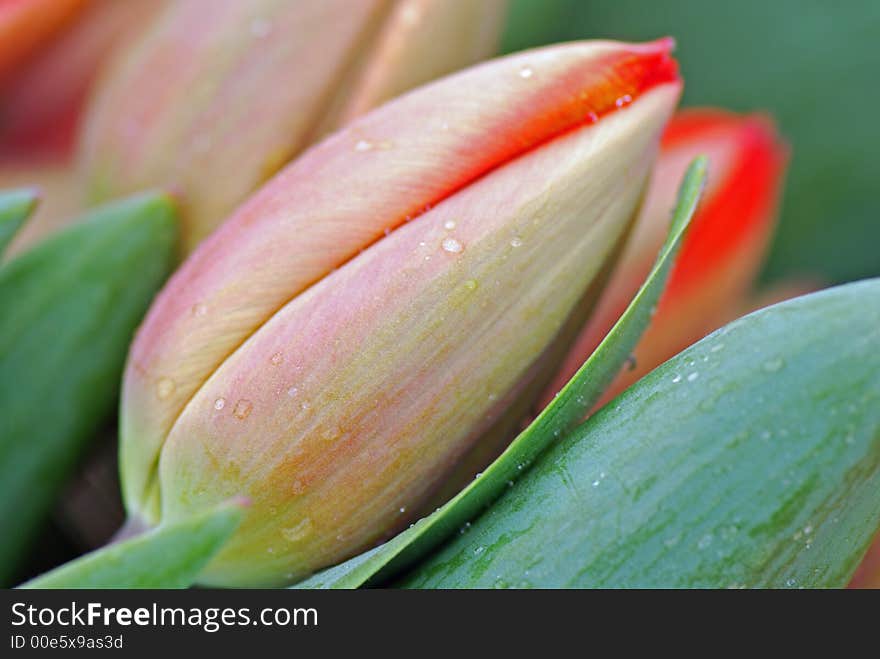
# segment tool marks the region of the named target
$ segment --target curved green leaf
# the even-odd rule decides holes
[[[141,196],[95,210],[85,219],[0,267],[0,482],[0,517],[3,521],[3,532],[0,536],[0,582],[7,581],[85,445],[113,409],[127,348],[134,330],[174,262],[176,225],[173,207],[166,197],[154,194]]]
[[[241,502],[229,502],[209,511],[157,528],[142,535],[97,550],[23,584],[21,588],[34,589],[67,588],[185,588],[193,584],[203,568],[233,533],[242,519],[244,506]]]
[[[34,190],[28,189],[18,189],[12,190],[0,191],[0,257],[18,230],[33,211],[38,202],[38,196]]]
[[[630,305],[600,345],[553,401],[481,475],[444,506],[383,545],[318,574],[296,586],[300,588],[354,588],[387,576],[407,566],[452,534],[474,517],[520,476],[527,466],[559,437],[571,430],[593,406],[624,364],[648,323],[697,205],[705,180],[707,163],[705,158],[698,158],[692,163],[683,181],[667,239],[651,272]]]
[[[403,583],[411,587],[822,587],[846,585],[880,522],[880,278],[795,299],[746,316],[709,336],[649,374],[541,457],[531,470],[469,529],[417,568]]]

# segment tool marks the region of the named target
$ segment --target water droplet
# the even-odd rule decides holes
[[[812,533],[813,531],[813,526],[809,524],[804,527],[803,532],[808,535]]]
[[[234,416],[239,419],[243,420],[247,418],[251,412],[252,408],[252,404],[251,401],[244,399],[240,399],[236,404],[233,411]]]
[[[298,393],[298,387],[294,386],[292,386],[286,390],[288,391],[286,392],[289,397],[295,397]]]
[[[510,242],[510,245],[515,248],[520,247],[523,243],[521,238],[519,237],[513,237]]]
[[[724,348],[724,344],[722,343],[718,343],[714,345],[713,345],[709,352],[714,352],[712,353],[718,352]]]
[[[464,282],[464,286],[467,290],[472,291],[476,290],[478,287],[478,283],[477,281],[473,279],[469,279]]]
[[[451,230],[455,229],[457,223],[453,220],[447,220],[444,224],[444,228],[447,230]]]
[[[292,527],[282,529],[281,532],[285,539],[291,542],[296,542],[301,540],[310,534],[313,526],[310,518],[306,517]]]
[[[270,359],[270,363],[277,366],[283,362],[283,356],[281,352],[277,352],[272,355]]]
[[[271,32],[272,27],[270,22],[261,18],[254,18],[250,24],[250,31],[253,36],[260,39],[267,37]]]
[[[161,400],[165,400],[172,396],[175,390],[176,386],[173,380],[164,376],[163,378],[159,379],[156,386],[157,397]]]
[[[519,72],[519,76],[524,79],[528,79],[532,77],[534,73],[533,69],[528,66],[523,66]]]
[[[497,400],[498,396],[496,393],[489,393],[487,398],[488,398],[489,401],[493,401]]]
[[[784,366],[784,360],[781,358],[776,358],[768,361],[763,364],[763,370],[770,373],[777,372]]]
[[[422,13],[418,6],[412,3],[403,6],[401,13],[401,18],[406,25],[411,26],[415,26],[422,20]]]
[[[220,397],[222,398],[217,398],[214,403],[214,409],[217,410],[222,410],[225,406],[226,402],[225,398]]]
[[[632,97],[627,94],[616,99],[615,103],[616,107],[620,108],[628,104],[632,101]]]
[[[460,253],[463,249],[463,245],[459,241],[455,239],[450,237],[443,240],[442,243],[442,250],[452,253]]]
[[[699,375],[699,373],[698,372],[694,372],[690,374],[687,377],[688,382],[692,382],[698,379]]]
[[[786,580],[785,585],[790,588],[793,587],[797,586],[797,582],[795,578],[790,578]]]
[[[672,380],[673,383],[677,383],[681,382],[682,378],[681,375],[675,375],[673,379]]]
[[[485,547],[481,546],[479,546],[474,549],[474,554],[481,554],[485,549]]]
[[[713,536],[710,534],[706,534],[698,541],[697,547],[699,550],[703,550],[709,547],[713,540]]]
[[[401,514],[405,513],[407,507],[403,506],[399,508],[399,513]]]
[[[207,312],[207,306],[202,303],[197,303],[192,306],[191,311],[192,315],[198,317],[204,316]]]
[[[309,410],[311,406],[310,403],[306,402],[302,402],[304,403],[301,403],[301,408],[304,412],[305,411]]]
[[[368,151],[373,149],[373,145],[370,141],[361,139],[357,142],[354,147],[355,151],[362,152]]]

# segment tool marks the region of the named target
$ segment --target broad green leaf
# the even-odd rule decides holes
[[[234,532],[243,517],[243,505],[238,502],[229,502],[209,511],[172,523],[160,526],[153,530],[128,540],[109,545],[79,558],[23,584],[21,588],[36,589],[67,588],[185,588],[193,584],[203,568]]]
[[[651,272],[630,305],[600,345],[552,402],[479,477],[441,508],[383,545],[318,574],[299,584],[298,588],[354,588],[387,576],[406,567],[468,522],[518,478],[533,460],[559,437],[571,430],[592,407],[626,361],[648,323],[697,205],[705,180],[707,162],[699,157],[690,167],[683,181],[667,239]]]
[[[511,0],[503,46],[506,52],[575,39],[606,38],[640,41],[671,34],[677,41],[676,55],[686,81],[683,100],[684,106],[716,106],[740,112],[768,112],[778,123],[781,134],[791,143],[793,151],[786,182],[781,220],[764,274],[765,280],[804,275],[839,282],[880,275],[877,246],[880,242],[880,195],[877,191],[880,132],[877,128],[877,109],[880,105],[880,86],[866,82],[877,78],[877,36],[880,32],[880,1],[864,0],[830,3],[795,0],[738,0],[734,2],[700,2],[693,0],[663,0],[662,8],[644,0]]]
[[[120,377],[129,341],[153,296],[173,266],[176,229],[175,216],[170,200],[161,195],[145,195],[97,209],[85,219],[0,267],[0,464],[0,517],[3,521],[3,532],[0,536],[0,582],[7,582],[85,445],[111,413],[117,397]]]
[[[37,203],[38,197],[34,190],[28,189],[17,189],[0,191],[0,257],[2,257],[4,250],[11,241],[17,231],[33,211]]]
[[[820,587],[845,586],[880,523],[880,278],[848,285],[782,303],[736,321],[699,342],[646,376],[543,455],[527,474],[470,527],[408,575],[403,584],[410,587]]]

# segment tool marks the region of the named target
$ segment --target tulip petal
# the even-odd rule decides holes
[[[483,0],[477,3],[470,0],[401,0],[395,6],[376,41],[354,87],[344,100],[344,106],[335,124],[342,125],[379,105],[426,81],[432,80],[489,57],[495,52],[507,0]],[[437,43],[451,46],[441,49],[437,47]]]
[[[691,158],[704,152],[710,158],[710,176],[705,200],[697,215],[651,327],[642,338],[629,368],[621,373],[602,401],[608,400],[674,354],[730,320],[747,304],[749,289],[761,265],[774,225],[776,207],[788,154],[770,122],[764,116],[742,116],[718,110],[697,109],[679,112],[666,130],[659,159],[643,209],[632,236],[593,317],[577,341],[557,379],[544,395],[544,404],[563,385],[607,332],[640,284],[663,238],[669,210],[674,202],[675,183]]]

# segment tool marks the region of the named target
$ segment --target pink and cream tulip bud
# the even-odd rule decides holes
[[[709,157],[709,176],[706,191],[652,322],[635,349],[632,361],[603,396],[604,403],[663,362],[756,304],[750,294],[775,225],[777,206],[789,149],[781,142],[771,122],[765,116],[741,115],[713,109],[684,110],[673,118],[665,132],[649,190],[633,232],[593,316],[577,340],[557,378],[545,395],[545,402],[566,383],[604,337],[626,307],[647,275],[665,236],[679,181],[691,160],[702,153]],[[810,284],[796,283],[784,290],[793,294],[814,288]]]
[[[125,501],[131,517],[150,524],[174,519],[233,496],[246,496],[253,503],[239,531],[203,574],[206,584],[265,585],[291,582],[369,547],[405,525],[460,458],[498,420],[555,341],[621,243],[641,197],[664,128],[682,89],[668,39],[642,45],[590,41],[536,50],[493,61],[416,90],[360,118],[305,153],[262,188],[192,254],[158,297],[133,343],[125,376],[121,412],[121,468]]]
[[[183,250],[189,252],[243,201],[303,148],[357,115],[414,86],[480,60],[493,52],[503,20],[504,0],[251,0],[195,0],[171,3],[149,31],[114,67],[95,99],[86,123],[80,161],[93,199],[100,200],[159,186],[173,190],[181,202]]]

